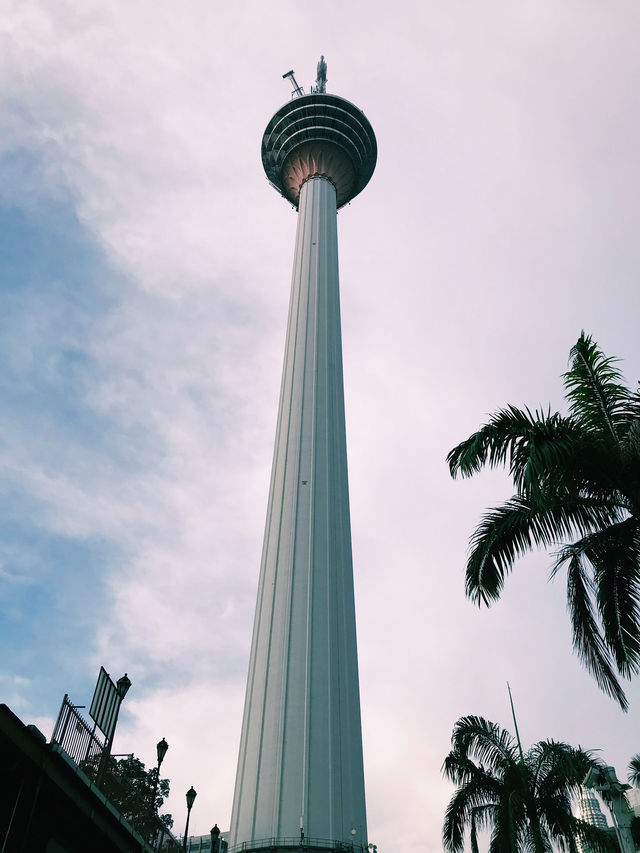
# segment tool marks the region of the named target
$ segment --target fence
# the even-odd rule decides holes
[[[302,851],[345,851],[345,853],[369,853],[366,848],[354,842],[345,842],[334,840],[300,837],[288,837],[286,838],[269,838],[254,840],[234,845],[228,849],[228,853],[252,853],[259,850],[267,850],[296,849]]]
[[[105,742],[96,733],[96,726],[91,726],[78,711],[81,706],[76,706],[71,703],[67,694],[65,694],[53,734],[52,741],[58,744],[78,766],[98,764],[105,747]]]

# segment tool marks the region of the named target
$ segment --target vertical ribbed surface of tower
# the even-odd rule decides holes
[[[230,848],[278,850],[301,846],[312,849],[366,848],[367,841],[347,469],[338,274],[337,211],[363,188],[374,171],[377,153],[374,131],[362,112],[346,100],[323,92],[294,98],[273,116],[262,139],[262,159],[269,181],[299,210],[282,386],[230,834]]]

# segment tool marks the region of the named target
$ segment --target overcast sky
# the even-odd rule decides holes
[[[328,61],[328,90],[356,102],[373,124],[379,146],[378,167],[367,189],[339,214],[345,386],[369,836],[382,852],[437,851],[449,787],[440,773],[454,721],[471,712],[512,728],[505,682],[511,682],[524,743],[550,737],[596,749],[624,775],[638,741],[639,682],[630,685],[627,716],[605,697],[573,656],[562,576],[547,584],[550,559],[542,553],[519,562],[499,604],[481,612],[465,599],[463,578],[468,539],[484,508],[512,494],[507,477],[498,473],[453,482],[445,465],[445,454],[503,404],[563,407],[561,375],[581,328],[592,333],[634,387],[640,375],[640,239],[639,5],[635,2],[525,0],[521,2],[282,2],[5,0],[0,35],[0,327],[2,362],[0,374],[0,700],[50,735],[63,693],[88,706],[100,664],[116,679],[126,670],[134,683],[122,707],[114,752],[134,752],[151,766],[161,736],[171,745],[162,769],[173,785],[168,807],[182,830],[189,785],[199,792],[190,819],[194,834],[229,825],[282,363],[296,214],[268,185],[260,160],[260,140],[269,118],[291,93],[281,74],[292,68],[307,91],[321,52]]]

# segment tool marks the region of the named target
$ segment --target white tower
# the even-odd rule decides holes
[[[231,849],[257,850],[366,848],[367,843],[345,432],[337,248],[337,210],[352,199],[370,180],[378,154],[373,129],[361,111],[344,99],[325,93],[326,65],[319,63],[318,84],[309,96],[296,86],[296,96],[275,113],[262,136],[262,160],[269,180],[279,192],[299,209],[290,307],[272,474],[229,842]]]

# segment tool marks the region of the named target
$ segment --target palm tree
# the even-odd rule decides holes
[[[572,623],[574,648],[601,688],[627,711],[628,703],[617,676],[629,678],[640,670],[640,393],[628,390],[612,358],[605,357],[591,337],[583,333],[570,353],[570,366],[564,377],[569,415],[507,406],[493,415],[487,424],[451,451],[447,458],[452,476],[470,477],[486,466],[508,466],[517,493],[502,505],[487,511],[473,535],[466,571],[466,594],[479,605],[489,605],[499,598],[504,582],[516,558],[535,547],[557,548],[551,576],[567,565],[567,598]]]
[[[590,768],[601,765],[585,750],[549,740],[538,742],[524,754],[520,744],[498,725],[481,717],[467,715],[456,722],[451,739],[452,749],[444,761],[443,772],[457,787],[446,812],[442,835],[444,848],[451,853],[463,853],[466,829],[470,830],[471,853],[478,853],[478,831],[490,829],[489,853],[545,853],[554,849],[577,853],[579,841],[597,853],[616,851],[617,846],[608,833],[574,816],[571,809],[572,799],[579,794],[582,782]]]

